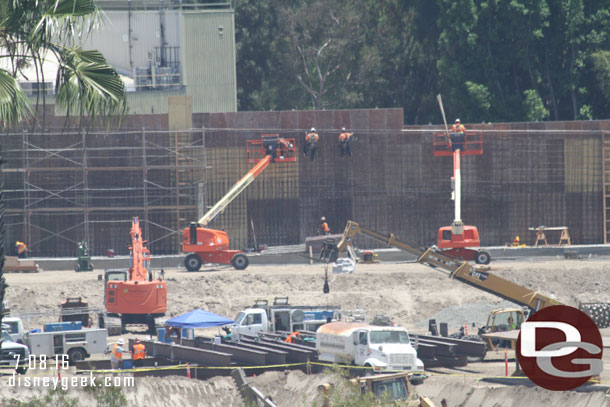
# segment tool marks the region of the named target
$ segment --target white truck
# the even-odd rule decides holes
[[[25,337],[25,343],[29,346],[31,354],[39,357],[43,355],[49,357],[57,355],[68,355],[69,361],[73,363],[83,360],[90,356],[91,354],[102,353],[106,350],[107,336],[107,329],[84,328],[77,330],[47,332],[27,333]]]
[[[0,347],[1,347],[0,358],[0,367],[4,368],[7,367],[14,368],[18,374],[25,374],[28,369],[28,359],[30,354],[27,346],[14,342],[8,332],[9,326],[3,323],[1,333],[2,339]]]
[[[366,367],[365,374],[371,374],[375,372],[404,370],[412,372],[423,372],[424,368],[423,362],[417,358],[416,349],[411,345],[408,333],[405,328],[389,326],[375,326],[363,323],[333,322],[322,325],[317,331],[316,338],[316,348],[319,360],[333,363],[348,364]]]
[[[231,327],[231,332],[234,339],[238,339],[240,334],[256,336],[259,332],[268,333],[303,331],[315,332],[320,326],[330,321],[335,321],[340,319],[339,306],[292,306],[288,304],[288,297],[275,297],[273,305],[269,305],[267,300],[256,300],[254,306],[240,312],[236,318],[234,323]]]
[[[13,342],[24,344],[24,328],[22,320],[18,317],[3,316],[2,320],[2,324],[5,324],[7,329],[6,330],[8,334],[11,338]]]

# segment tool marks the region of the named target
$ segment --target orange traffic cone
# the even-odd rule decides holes
[[[191,379],[191,375],[190,366],[189,362],[187,362],[187,376],[190,380]]]

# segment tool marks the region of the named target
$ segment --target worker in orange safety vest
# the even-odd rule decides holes
[[[331,230],[326,221],[326,219],[323,215],[320,220],[321,222],[319,230],[319,234],[322,235],[330,235],[330,232]]]
[[[314,161],[315,155],[316,150],[317,152],[317,144],[319,140],[319,136],[315,128],[312,127],[306,135],[305,139],[304,152],[304,156],[307,157],[309,153],[311,157],[311,161]]]
[[[285,342],[290,343],[300,343],[301,341],[301,339],[300,332],[296,331],[294,332],[292,332],[285,340]]]
[[[466,128],[461,123],[459,117],[455,122],[451,129],[450,138],[452,151],[458,150],[464,150]]]
[[[135,367],[143,367],[144,363],[144,359],[146,358],[146,349],[139,339],[135,339],[135,342],[132,348],[132,358],[134,366]]]
[[[17,240],[15,244],[17,252],[19,258],[26,258],[29,250],[24,242],[18,241]]]
[[[350,145],[353,140],[353,133],[351,133],[347,132],[345,127],[343,127],[341,132],[338,138],[341,157],[342,157],[346,154],[351,157],[351,149]]]
[[[119,338],[113,347],[111,354],[111,365],[112,369],[118,369],[122,368],[123,353],[124,349],[123,350],[124,340],[121,338]]]

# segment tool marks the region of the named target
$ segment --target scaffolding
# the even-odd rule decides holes
[[[204,128],[188,131],[155,131],[145,130],[118,132],[71,132],[67,131],[36,133],[27,131],[3,135],[2,143],[4,158],[4,195],[8,241],[25,240],[34,256],[75,256],[78,241],[86,239],[93,254],[105,254],[111,249],[118,254],[128,254],[127,244],[131,217],[138,216],[142,219],[144,232],[150,248],[157,254],[178,253],[181,240],[181,231],[191,220],[196,218],[204,204],[206,167]]]

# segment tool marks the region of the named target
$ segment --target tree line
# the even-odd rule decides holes
[[[239,110],[337,109],[403,107],[407,124],[440,123],[440,116],[435,96],[441,92],[448,115],[466,122],[496,122],[595,119],[608,119],[610,101],[610,0],[244,0],[236,0],[234,4],[236,33],[238,98]]]

